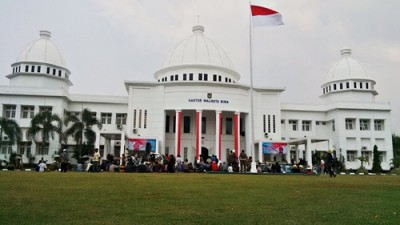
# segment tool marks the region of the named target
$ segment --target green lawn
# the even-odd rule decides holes
[[[65,174],[54,172],[42,173],[30,172],[0,171],[0,224],[85,224],[221,224],[400,224],[400,176],[362,176],[338,175],[335,179],[327,176],[277,175],[206,174],[129,173],[87,173],[69,172]]]

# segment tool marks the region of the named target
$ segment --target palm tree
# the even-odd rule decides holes
[[[76,148],[79,149],[79,160],[82,155],[82,151],[84,143],[83,142],[83,135],[87,141],[86,144],[89,145],[93,145],[96,140],[96,133],[93,131],[92,126],[95,125],[100,129],[102,128],[102,123],[97,118],[93,116],[92,112],[86,108],[82,110],[80,119],[77,115],[70,115],[65,118],[64,121],[65,126],[68,126],[71,121],[73,123],[70,127],[65,130],[64,135],[65,137],[72,136],[76,143]]]
[[[45,143],[49,143],[50,137],[54,140],[54,135],[57,134],[60,136],[62,132],[62,122],[58,115],[57,114],[53,114],[49,111],[42,111],[35,115],[32,119],[30,128],[28,128],[27,133],[27,138],[28,140],[32,140],[36,143],[40,143],[40,144],[41,149],[45,149],[44,148]],[[41,135],[41,139],[38,139],[37,135]]]
[[[8,142],[12,144],[19,143],[21,140],[22,136],[21,129],[15,120],[4,117],[0,117],[0,148],[1,150],[3,139],[3,132],[8,138]]]

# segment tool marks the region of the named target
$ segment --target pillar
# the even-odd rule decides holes
[[[196,127],[195,125],[196,131],[195,141],[196,147],[195,145],[196,156],[196,160],[199,160],[199,156],[201,151],[201,145],[202,127],[202,112],[201,110],[197,110],[196,113]]]
[[[221,111],[216,111],[216,133],[215,140],[216,140],[215,144],[216,154],[219,160],[222,160],[222,154],[221,150],[222,144],[221,138],[222,140],[222,115]]]
[[[235,153],[237,157],[238,158],[240,151],[240,118],[240,114],[239,112],[235,112],[234,117],[234,145]]]
[[[182,120],[182,114],[181,110],[176,110],[176,119],[175,123],[176,127],[175,138],[175,156],[180,155],[181,155],[181,134],[182,124],[181,126]]]

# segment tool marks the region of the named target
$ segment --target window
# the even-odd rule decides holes
[[[138,128],[141,128],[142,126],[142,111],[140,108],[138,118]]]
[[[346,130],[354,130],[355,126],[355,119],[345,119]]]
[[[332,120],[332,131],[335,131],[335,120]]]
[[[179,77],[177,73],[175,76],[175,81],[178,81],[179,80],[178,76]]]
[[[302,121],[302,130],[305,131],[311,131],[311,121]]]
[[[51,113],[52,111],[52,106],[39,106],[39,112],[42,112],[47,111]]]
[[[218,77],[218,81],[221,82],[222,80],[222,76],[220,74]]]
[[[53,75],[56,75],[56,69],[53,69]]]
[[[38,146],[37,144],[37,154],[40,155],[48,155],[49,153],[49,145],[47,142],[43,147],[41,143],[40,142]]]
[[[357,160],[357,151],[349,150],[347,152],[347,161],[352,162]]]
[[[272,120],[273,128],[273,133],[276,133],[276,118],[274,114],[273,116],[273,120],[272,118],[273,122]]]
[[[25,67],[25,72],[29,72],[29,66],[27,64]]]
[[[187,80],[187,74],[185,72],[183,75],[183,79],[184,81]]]
[[[91,112],[91,116],[94,118],[98,117],[97,116],[97,112]]]
[[[370,130],[369,120],[367,119],[360,119],[360,130]]]
[[[19,148],[17,153],[23,155],[26,153],[28,157],[31,151],[31,148],[30,143],[26,142],[22,142],[21,144],[20,142]]]
[[[225,134],[230,135],[232,135],[233,127],[233,123],[232,118],[226,118],[225,123],[226,121],[225,128]]]
[[[364,163],[365,166],[365,162],[369,162],[371,157],[370,156],[370,152],[364,151],[361,152],[363,158],[366,160]]]
[[[12,146],[13,145],[9,144],[9,142],[3,142],[1,148],[1,154],[11,154],[12,152]]]
[[[298,130],[297,129],[297,120],[289,120],[289,124],[291,124],[293,132],[294,131]]]
[[[33,118],[34,114],[34,106],[21,106],[21,118]]]
[[[346,82],[346,87],[348,90],[350,86],[349,82]]]
[[[358,83],[354,82],[354,88],[357,88],[357,84]]]
[[[204,81],[208,81],[208,74],[204,74]]]
[[[202,130],[202,134],[206,134],[206,117],[202,117],[202,122],[201,120],[202,124],[201,126]]]
[[[213,81],[216,82],[217,80],[217,75],[215,73],[213,76]]]
[[[193,80],[193,73],[190,73],[189,76],[189,80]]]
[[[266,115],[263,115],[263,131],[264,133],[267,132],[266,129]]]
[[[125,113],[117,113],[116,116],[116,124],[126,124],[127,114]]]
[[[343,83],[340,83],[340,89],[343,89]]]
[[[198,79],[199,81],[203,80],[203,74],[201,73],[198,74]]]
[[[147,114],[148,116],[147,110],[144,110],[144,123],[143,128],[147,128]]]
[[[172,74],[170,77],[170,81],[173,81],[174,80],[174,76]]]
[[[35,66],[32,65],[31,68],[31,72],[35,72]]]
[[[4,117],[9,118],[15,118],[16,110],[16,105],[4,105],[4,111],[3,113]]]
[[[138,110],[134,109],[133,116],[133,128],[137,128],[136,124],[137,125],[136,123],[137,111]]]
[[[176,116],[174,116],[173,119],[173,133],[177,132],[176,131]]]
[[[333,84],[333,89],[336,90],[336,84]]]
[[[271,133],[271,115],[268,115],[268,123],[267,121],[268,127],[268,133]]]
[[[369,89],[369,83],[364,84],[366,85],[366,89]]]
[[[165,124],[165,132],[168,133],[169,133],[170,129],[170,116],[168,115],[166,115]]]
[[[37,72],[40,73],[41,71],[41,66],[38,66],[37,68]]]
[[[183,133],[190,133],[190,124],[191,126],[190,121],[190,116],[184,116],[183,121]]]
[[[58,76],[61,77],[61,70],[58,71]]]
[[[363,87],[363,83],[361,81],[360,83],[360,89],[364,88]]]
[[[47,67],[47,69],[46,73],[49,74],[50,74],[50,67]]]
[[[113,113],[101,113],[101,123],[104,124],[111,124],[112,114]]]
[[[383,131],[384,129],[384,120],[374,120],[374,130],[379,131]]]

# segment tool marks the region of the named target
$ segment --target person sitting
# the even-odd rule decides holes
[[[37,171],[42,172],[47,171],[47,168],[46,161],[42,160],[41,161],[38,166],[39,168],[39,170]]]

